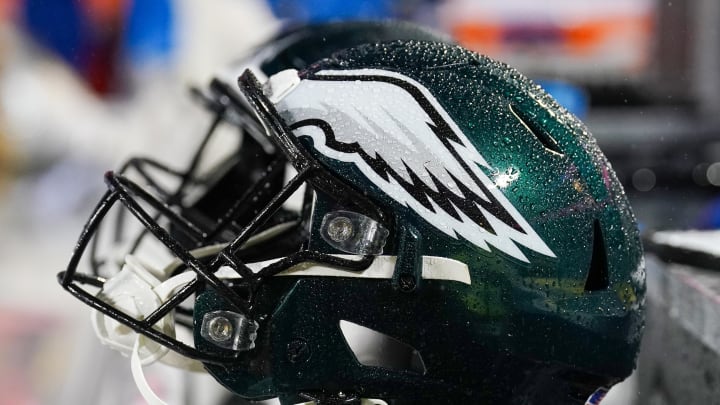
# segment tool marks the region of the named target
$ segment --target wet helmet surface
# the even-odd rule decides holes
[[[626,378],[634,367],[643,324],[644,270],[636,222],[618,180],[585,126],[527,78],[506,65],[444,42],[402,38],[398,41],[365,43],[339,52],[325,52],[314,62],[298,62],[292,55],[275,70],[248,69],[240,78],[239,104],[252,113],[258,146],[267,160],[211,183],[200,198],[176,208],[121,175],[106,175],[109,190],[85,229],[67,271],[59,276],[63,286],[103,314],[181,355],[197,360],[223,385],[243,398],[258,400],[279,397],[281,402],[354,403],[370,400],[386,404],[450,403],[582,404],[596,389]],[[123,278],[107,286],[101,277],[81,275],[75,269],[107,211],[118,201],[174,259],[159,271],[133,259],[122,264],[122,272],[146,280],[153,274],[158,302],[138,315],[110,295]],[[173,319],[192,333],[190,341],[170,331]],[[264,141],[272,145],[271,153],[261,147]],[[247,164],[255,155],[241,153]]]
[[[523,403],[583,402],[597,386],[612,385],[632,372],[641,335],[644,268],[635,219],[613,171],[585,126],[533,83],[509,67],[454,46],[434,43],[403,42],[357,47],[298,72],[288,71],[271,78],[263,87],[246,74],[240,83],[298,172],[328,172],[307,181],[317,190],[311,207],[309,251],[362,254],[374,236],[345,236],[363,228],[364,221],[387,230],[382,255],[393,258],[392,271],[387,277],[278,277],[265,281],[267,302],[259,298],[256,309],[267,317],[266,332],[257,336],[271,351],[254,358],[251,351],[238,368],[209,368],[235,391],[251,396],[334,390],[364,397],[414,401],[473,399],[479,403]],[[403,342],[414,355],[399,369],[389,364],[362,363],[341,325],[354,324]],[[212,291],[196,301],[196,320],[221,303]],[[438,258],[453,260],[467,267],[431,263]],[[356,206],[360,198],[374,208]],[[291,353],[300,345],[301,360]]]

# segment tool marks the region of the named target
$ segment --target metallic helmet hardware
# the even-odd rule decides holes
[[[352,237],[355,233],[352,221],[348,218],[343,216],[339,216],[329,220],[327,224],[326,233],[330,240],[337,242],[343,242],[347,240]]]
[[[244,351],[253,349],[255,346],[255,340],[257,336],[258,323],[241,314],[229,311],[212,311],[204,314],[201,326],[200,335],[207,340],[219,347],[236,351]]]
[[[320,226],[321,230],[321,236],[330,246],[343,252],[366,255],[368,254],[375,255],[381,254],[387,238],[390,233],[383,225],[369,217],[356,212],[346,211],[335,211],[326,213]]]

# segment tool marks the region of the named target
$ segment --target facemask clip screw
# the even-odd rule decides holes
[[[248,318],[242,314],[229,311],[214,311],[204,314],[201,326],[201,337],[219,347],[236,351],[246,351],[254,348],[257,335],[257,331],[259,326],[257,322]]]

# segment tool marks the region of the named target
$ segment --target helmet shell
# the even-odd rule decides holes
[[[300,145],[331,173],[365,195],[394,218],[384,254],[406,256],[407,238],[413,239],[413,254],[449,258],[467,264],[471,283],[421,279],[411,293],[400,290],[392,281],[318,277],[277,277],[268,281],[258,311],[269,314],[264,334],[257,338],[268,345],[265,352],[250,353],[235,369],[209,369],[235,392],[250,398],[335,389],[370,397],[442,402],[439,398],[471,398],[477,403],[517,402],[526,397],[546,398],[537,403],[555,403],[569,394],[587,398],[593,387],[613,384],[632,372],[641,336],[645,287],[642,249],[635,219],[615,174],[586,127],[539,87],[512,68],[456,46],[436,42],[398,41],[358,46],[313,64],[299,73],[299,84],[275,105]],[[357,323],[407,343],[421,354],[427,372],[420,373],[361,365],[352,354],[337,325],[342,320]],[[451,153],[436,153],[416,142],[418,132],[406,131],[401,143],[398,128],[419,128],[407,123],[420,116]],[[340,196],[322,195],[315,205],[310,246],[338,254],[320,240],[317,221],[330,210],[336,210]],[[314,119],[330,124],[338,154],[327,153],[329,142],[308,125]],[[476,184],[463,183],[456,175],[443,189],[441,168],[454,175],[458,166],[475,175]],[[196,313],[218,309],[223,305],[210,295],[199,297]],[[299,362],[291,361],[286,351],[295,342],[302,342],[309,354]],[[417,171],[417,151],[427,151],[425,165],[440,164],[424,173]],[[463,206],[456,196],[469,198],[478,186],[485,198]],[[400,187],[417,201],[399,197],[382,180]],[[380,81],[387,86],[368,98],[368,83]],[[443,211],[449,225],[445,230],[431,216]],[[460,228],[474,220],[475,233]],[[416,111],[433,111],[430,122]],[[382,123],[403,122],[388,131]],[[415,94],[411,103],[396,94]],[[391,117],[373,119],[380,109]],[[450,204],[440,200],[454,192]],[[393,115],[395,102],[403,112]]]

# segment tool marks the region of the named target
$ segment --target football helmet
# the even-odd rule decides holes
[[[58,276],[64,287],[103,314],[183,356],[198,360],[225,387],[247,399],[280,398],[281,402],[358,403],[416,404],[421,403],[544,404],[583,403],[597,388],[612,385],[632,372],[643,326],[644,270],[637,225],[621,186],[586,127],[537,86],[510,67],[450,44],[409,40],[367,44],[345,50],[301,69],[283,70],[261,81],[248,69],[240,78],[240,89],[262,125],[278,157],[295,168],[279,186],[263,173],[217,222],[234,224],[226,239],[212,236],[181,209],[174,209],[122,175],[106,174],[109,190],[83,231],[67,271]],[[122,271],[105,282],[77,272],[78,263],[103,217],[117,200],[173,258],[162,268],[151,266],[135,255],[126,256]],[[176,318],[185,316],[192,338],[184,341],[175,334]],[[145,358],[161,358],[161,348],[146,350]],[[287,207],[294,195],[301,200],[297,211]],[[210,187],[221,196],[227,190]]]

